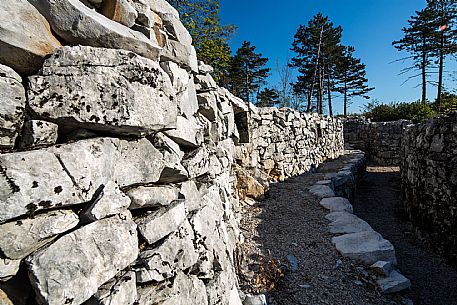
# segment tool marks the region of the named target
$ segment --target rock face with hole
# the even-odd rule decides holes
[[[135,224],[127,213],[126,215],[116,216],[98,221],[83,227],[61,238],[50,246],[39,251],[27,259],[30,274],[39,302],[52,305],[71,304],[80,304],[90,298],[98,289],[104,283],[115,276],[119,271],[125,268],[137,258],[138,252],[138,243]]]
[[[0,99],[0,150],[13,148],[17,137],[24,119],[25,103],[25,91],[23,86],[21,77],[11,68],[0,64],[0,92],[2,92]]]
[[[30,74],[39,70],[46,56],[53,53],[55,49],[61,46],[60,42],[55,38],[51,32],[49,24],[45,18],[41,15],[35,7],[25,0],[19,0],[15,1],[2,1],[0,4],[0,63],[8,66],[12,68],[17,72],[23,74]]]
[[[38,116],[64,125],[124,135],[138,135],[147,134],[166,128],[172,128],[176,126],[177,105],[175,94],[168,76],[157,63],[141,57],[131,52],[116,50],[77,46],[60,48],[52,57],[46,60],[40,75],[30,77],[29,100],[30,107]]]

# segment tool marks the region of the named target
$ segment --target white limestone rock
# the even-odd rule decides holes
[[[175,231],[182,225],[186,218],[187,213],[184,202],[179,201],[171,205],[163,208],[146,216],[138,218],[134,221],[138,224],[138,229],[142,237],[146,240],[148,244],[153,244],[158,241]]]
[[[177,100],[181,115],[188,119],[190,119],[197,111],[199,107],[197,100],[195,85],[192,76],[185,70],[180,68],[176,63],[169,61],[165,62],[161,62],[161,66],[164,70],[169,75],[176,93]]]
[[[309,188],[310,193],[322,199],[323,198],[334,197],[335,195],[334,191],[328,186],[326,185],[313,185],[313,186]]]
[[[217,89],[217,85],[216,83],[210,74],[204,74],[206,75],[198,74],[195,76],[196,90],[199,91],[206,91],[215,90]]]
[[[155,134],[153,141],[154,145],[159,148],[162,154],[165,163],[164,168],[160,177],[159,182],[162,183],[178,183],[187,180],[189,175],[187,171],[181,163],[184,153],[180,148],[178,144],[162,133]]]
[[[220,102],[219,97],[217,93],[213,91],[208,91],[206,92],[202,92],[198,94],[197,95],[199,109],[198,111],[211,122],[215,122],[217,117],[218,109],[217,104]]]
[[[320,201],[320,205],[326,209],[332,212],[342,212],[353,213],[353,208],[349,200],[343,197],[327,197],[329,198],[324,198]]]
[[[39,13],[37,9],[26,0],[17,0],[13,1],[0,1],[0,63],[8,66],[12,68],[17,72],[23,74],[31,74],[39,70],[46,56],[53,53],[55,49],[61,46],[60,42],[51,33],[49,24],[43,16]]]
[[[150,208],[154,208],[168,206],[179,199],[179,188],[175,186],[171,185],[159,185],[157,186],[142,186],[135,188],[130,189],[125,193],[130,197],[131,201],[130,209]]]
[[[381,260],[391,262],[396,265],[396,260],[394,247],[389,241],[384,239],[380,234],[374,231],[367,231],[363,232],[347,234],[332,238],[332,242],[343,256],[360,261],[369,265]]]
[[[181,66],[191,71],[196,72],[198,71],[198,67],[196,51],[193,46],[185,45],[175,40],[167,39],[166,43],[162,50],[161,54],[160,61],[172,61],[177,63]]]
[[[135,24],[135,20],[138,18],[138,14],[134,7],[130,3],[129,1],[125,0],[103,0],[101,8],[101,13],[105,16],[110,19],[131,28]]]
[[[198,124],[194,117],[187,119],[182,116],[178,116],[177,119],[176,129],[168,130],[163,132],[174,141],[179,144],[183,146],[190,147],[194,148],[199,147],[203,140],[202,128]]]
[[[185,157],[185,158],[182,162],[183,166],[187,169],[190,178],[195,178],[205,174],[209,172],[209,168],[210,164],[209,159],[209,152],[205,146],[201,146],[201,147],[195,150]]]
[[[39,120],[30,120],[25,123],[23,127],[21,135],[21,139],[19,145],[21,148],[25,148],[41,146],[48,146],[53,145],[57,142],[58,134],[58,125],[50,122]]]
[[[136,278],[135,272],[131,271],[127,271],[125,272],[121,272],[122,274],[104,284],[98,289],[97,293],[88,300],[84,305],[133,305],[137,299]]]
[[[393,270],[387,277],[383,278],[377,280],[377,283],[382,293],[388,294],[390,293],[394,293],[407,289],[411,287],[411,283],[409,279],[408,279],[396,270]]]
[[[258,294],[260,295],[247,295],[243,302],[243,305],[267,305],[266,298],[267,297],[263,294]]]
[[[56,207],[73,205],[81,203],[85,201],[85,196],[79,187],[75,185],[65,169],[62,166],[59,160],[53,153],[43,150],[32,151],[6,154],[0,155],[0,223],[19,216],[45,209]]]
[[[179,271],[177,275],[173,280],[173,286],[166,282],[161,285],[146,286],[138,289],[138,304],[141,305],[155,304],[168,305],[187,305],[208,304],[208,297],[206,292],[205,285],[196,275],[186,275]]]
[[[0,93],[1,91],[0,100],[0,150],[5,149],[11,149],[14,147],[15,141],[24,120],[25,102],[26,104],[25,90],[22,84],[22,79],[12,68],[0,64]],[[2,51],[0,51],[0,61],[2,55]],[[5,5],[3,1],[0,6]],[[0,12],[1,15],[4,12]]]
[[[98,220],[114,215],[122,213],[130,206],[131,200],[121,191],[116,183],[110,181],[105,185],[101,185],[94,195],[93,202],[86,208],[81,212],[81,217],[84,221],[88,222],[92,222]]]
[[[128,50],[150,59],[157,60],[161,49],[156,40],[149,39],[144,35],[129,28],[119,23],[109,19],[86,6],[80,0],[29,0],[49,22],[53,31],[71,45],[85,45],[104,48]]]
[[[77,215],[71,211],[58,210],[36,216],[32,219],[24,219],[6,223],[0,225],[0,250],[8,259],[21,259],[27,256],[31,253],[49,242],[59,234],[66,232],[77,226],[79,219]]]
[[[151,10],[155,12],[161,16],[165,14],[169,14],[173,15],[176,19],[179,19],[179,14],[177,10],[170,4],[165,0],[133,0],[136,1],[142,1],[150,6]]]
[[[31,281],[37,295],[38,303],[51,305],[74,304],[81,304],[95,294],[101,285],[111,279],[119,272],[135,261],[138,255],[138,239],[136,231],[136,225],[129,214],[124,214],[94,222],[60,238],[50,246],[35,253],[27,259]]]
[[[375,273],[383,277],[387,277],[392,272],[393,268],[392,264],[391,262],[383,261],[378,261],[369,267]]]
[[[211,66],[206,64],[202,61],[198,61],[198,72],[201,74],[205,74],[212,73],[214,72],[214,68]]]
[[[154,249],[145,251],[140,253],[138,262],[141,267],[137,268],[137,281],[140,283],[145,283],[155,281],[160,282],[168,278],[174,277],[179,271],[185,270],[191,267],[197,262],[198,254],[194,246],[194,232],[187,219],[177,231],[170,234],[161,245]]]
[[[46,60],[43,68],[39,75],[30,77],[30,87],[28,91],[30,108],[39,116],[63,125],[124,135],[146,135],[158,130],[175,127],[178,108],[174,91],[168,75],[161,68],[158,63],[124,50],[104,49],[85,46],[63,47]]]
[[[354,215],[347,212],[344,211],[340,212],[333,212],[325,216],[327,220],[333,221],[329,225],[329,232],[335,234],[342,234],[355,233],[367,231],[371,231],[373,230],[370,225],[361,219]]]
[[[0,281],[7,281],[12,277],[17,274],[18,271],[20,266],[21,260],[13,260],[2,258],[0,258]]]
[[[194,181],[187,181],[183,183],[182,182],[181,188],[179,192],[179,194],[183,196],[185,201],[186,209],[190,212],[200,209],[202,207],[203,203],[201,195]]]

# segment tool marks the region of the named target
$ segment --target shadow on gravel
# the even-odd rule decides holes
[[[412,289],[407,293],[409,298],[413,300],[415,305],[457,305],[457,270],[451,266],[440,256],[434,253],[429,245],[430,241],[418,232],[412,224],[405,219],[400,207],[401,194],[400,185],[400,173],[398,167],[375,167],[369,166],[365,175],[360,183],[353,206],[355,214],[366,221],[395,246],[399,270],[412,281]]]
[[[327,213],[319,204],[319,200],[308,192],[307,188],[320,180],[324,179],[325,173],[335,172],[342,168],[345,156],[319,166],[317,173],[308,173],[288,179],[284,182],[272,184],[269,192],[264,200],[246,209],[243,214],[241,226],[246,241],[241,248],[244,263],[239,268],[246,271],[242,279],[243,290],[248,291],[255,288],[256,275],[262,274],[262,256],[267,260],[271,257],[280,261],[279,265],[286,265],[285,276],[269,294],[269,305],[294,305],[299,304],[314,305],[321,304],[344,305],[402,304],[399,296],[389,296],[381,295],[366,279],[364,268],[353,261],[342,257],[331,243],[332,234],[327,231],[329,221],[324,218]],[[294,266],[288,262],[287,256],[293,256],[298,263],[298,268],[293,272]],[[269,275],[279,276],[270,270]],[[262,276],[257,283],[262,286]],[[267,286],[271,280],[266,278]]]

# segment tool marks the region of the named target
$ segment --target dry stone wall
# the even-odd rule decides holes
[[[449,257],[453,262],[457,264],[457,204],[456,200],[457,196],[457,113],[455,112],[447,116],[430,119],[426,123],[408,127],[404,135],[401,156],[402,191],[403,197],[403,206],[409,217],[415,224],[431,233],[433,237],[445,255]]]
[[[398,166],[400,163],[401,140],[403,136],[404,129],[406,125],[411,124],[411,122],[407,120],[402,120],[390,122],[372,122],[362,119],[346,119],[344,122],[344,136],[345,144],[352,148],[364,151],[369,159],[380,165],[394,165]]]
[[[258,184],[266,185],[268,181],[282,181],[288,178],[314,169],[325,160],[339,157],[344,152],[343,129],[342,122],[335,118],[319,116],[315,114],[302,113],[288,108],[256,108],[252,106],[250,110],[245,113],[251,114],[248,132],[249,143],[243,143],[236,148],[237,163],[245,170],[249,171],[253,177],[257,177]],[[253,194],[261,197],[262,193],[256,192],[255,184],[252,188],[246,187],[248,196]],[[243,185],[239,186],[243,190]],[[240,140],[242,134],[240,131]]]
[[[248,106],[225,89],[217,86],[211,76],[212,68],[197,60],[190,35],[180,22],[178,13],[164,0],[5,0],[0,3],[0,185],[0,304],[101,305],[205,304],[212,305],[240,305],[242,301],[235,272],[235,247],[242,238],[238,228],[240,196],[247,195],[241,185],[251,183],[263,193],[269,179],[283,179],[311,169],[327,158],[337,157],[343,150],[342,127],[339,121],[314,115],[304,115],[289,109],[258,109],[252,105]]]

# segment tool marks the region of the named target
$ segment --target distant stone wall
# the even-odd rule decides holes
[[[402,120],[390,122],[371,122],[361,119],[348,119],[344,121],[344,136],[345,144],[355,149],[359,149],[363,151],[367,154],[367,158],[375,162],[380,165],[399,165],[400,163],[401,140],[405,126],[406,126],[412,122],[407,120]]]
[[[431,119],[425,123],[409,127],[404,134],[401,155],[401,165],[403,206],[409,217],[415,224],[431,233],[434,239],[441,248],[444,254],[457,263],[457,138],[457,111],[447,116]]]
[[[313,169],[326,160],[339,157],[344,151],[342,122],[335,118],[318,116],[317,114],[302,113],[288,108],[254,108],[250,110],[249,131],[250,142],[236,147],[236,161],[241,167],[250,171],[255,176],[261,178],[265,181],[281,181],[287,178],[304,173]]]

